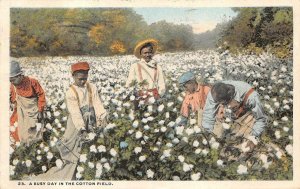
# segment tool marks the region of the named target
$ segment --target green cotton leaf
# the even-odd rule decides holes
[[[260,12],[258,12],[255,18],[255,19],[252,23],[254,27],[255,27],[260,24],[260,23],[262,19]]]
[[[188,154],[188,156],[186,156],[185,161],[187,163],[192,164],[196,164],[196,162],[197,156],[194,154]]]
[[[105,145],[104,139],[105,140],[104,138],[98,138],[96,143],[99,145]]]
[[[219,157],[219,153],[217,149],[212,149],[210,152],[210,157],[211,155],[212,162],[216,162],[217,161]]]
[[[204,163],[210,165],[214,163],[211,158],[205,158]]]
[[[130,171],[135,169],[137,164],[133,162],[131,162],[130,164],[129,162],[128,169]]]
[[[121,153],[121,158],[127,160],[129,160],[132,153],[131,152],[133,151],[126,150],[125,152]]]
[[[283,23],[291,23],[292,21],[292,14],[290,10],[280,10],[276,12],[274,16],[274,21],[272,21],[276,24]]]
[[[94,180],[95,170],[88,167],[85,167],[85,169],[82,175],[85,181],[86,180]]]
[[[187,143],[183,141],[181,141],[181,142],[177,144],[175,148],[176,148],[177,151],[179,151],[183,149],[187,146],[188,146],[188,143]]]
[[[149,84],[147,80],[145,79],[139,83],[140,88],[141,87],[145,86]]]
[[[115,172],[118,177],[128,177],[129,173],[126,169],[122,168],[117,168],[116,167]]]
[[[172,157],[169,157],[170,162],[171,161],[175,161],[176,160],[175,156],[170,156]]]
[[[135,142],[132,140],[133,139],[128,137],[124,140],[126,141],[128,145],[127,149],[130,151],[132,151],[135,147]]]
[[[209,177],[210,178],[216,178],[220,177],[221,173],[221,171],[216,169],[211,169],[210,171],[205,173],[205,175]]]
[[[183,167],[181,163],[175,163],[177,164],[173,165],[174,169],[174,171],[179,173],[183,171],[182,169]]]

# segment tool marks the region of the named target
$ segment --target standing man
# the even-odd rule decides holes
[[[158,43],[155,39],[148,39],[143,41],[142,41],[137,44],[134,50],[134,54],[140,61],[132,65],[131,65],[128,77],[126,84],[127,87],[134,85],[134,82],[136,82],[141,85],[142,85],[139,89],[138,96],[151,96],[153,95],[156,99],[164,95],[165,91],[166,91],[165,80],[163,71],[161,67],[157,62],[152,59],[157,49]]]
[[[206,101],[207,95],[210,90],[210,87],[206,85],[203,85],[197,82],[196,79],[195,75],[190,71],[188,71],[181,75],[178,81],[180,86],[182,86],[185,88],[186,94],[182,104],[181,111],[181,115],[186,118],[188,118],[190,114],[190,113],[194,112],[194,113],[198,112],[198,124],[201,125],[202,121],[202,119],[203,109]]]
[[[68,117],[66,130],[62,138],[57,145],[62,159],[64,163],[62,168],[53,167],[46,173],[38,176],[34,179],[45,180],[43,179],[52,180],[72,180],[76,171],[77,164],[79,160],[80,153],[81,147],[84,141],[88,139],[88,134],[93,131],[96,127],[105,127],[106,110],[104,108],[99,96],[98,91],[95,85],[87,81],[88,79],[88,74],[90,67],[87,62],[79,62],[71,65],[71,71],[74,82],[66,92],[66,103],[69,114]]]
[[[231,81],[227,80],[229,81],[224,81],[214,84],[211,90],[208,94],[206,103],[204,109],[203,115],[202,126],[209,132],[213,132],[218,136],[222,136],[223,130],[221,124],[215,124],[217,119],[217,121],[223,121],[226,117],[230,122],[230,120],[234,122],[231,126],[232,132],[239,136],[243,136],[247,138],[256,138],[260,136],[264,129],[267,123],[267,118],[263,110],[262,105],[260,101],[258,93],[248,84],[242,81]],[[247,146],[253,149],[254,144],[250,139]],[[218,107],[224,110],[223,114],[217,113]]]
[[[17,61],[12,61],[10,65],[10,102],[13,107],[13,113],[10,121],[12,126],[16,121],[18,126],[16,132],[12,134],[13,138],[18,141],[28,144],[32,142],[42,139],[42,126],[36,123],[41,123],[44,118],[43,114],[44,112],[44,108],[46,103],[44,90],[36,79],[31,78],[27,76],[24,76],[19,64]]]

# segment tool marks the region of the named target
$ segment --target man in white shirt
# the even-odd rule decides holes
[[[88,63],[84,62],[79,62],[71,66],[72,75],[74,80],[74,82],[70,87],[66,93],[66,103],[68,111],[69,112],[66,130],[62,138],[57,145],[59,151],[62,159],[64,163],[61,168],[55,167],[52,168],[44,174],[40,175],[33,179],[38,180],[72,180],[76,171],[77,164],[79,159],[81,147],[82,143],[87,139],[88,133],[93,131],[96,127],[102,127],[105,125],[106,111],[103,106],[99,97],[98,91],[95,85],[92,84],[87,81],[88,77],[88,73],[90,68]]]
[[[69,89],[66,93],[66,103],[69,113],[69,117],[72,121],[76,129],[80,131],[87,131],[93,127],[100,126],[102,121],[106,117],[106,112],[99,97],[98,91],[95,85],[91,83],[87,82],[89,67],[88,63],[84,62],[80,62],[72,65],[72,75],[75,83],[71,85]]]
[[[164,74],[162,68],[157,62],[152,59],[157,49],[158,44],[156,40],[152,39],[148,39],[143,41],[142,41],[135,46],[134,52],[135,56],[140,59],[140,61],[131,65],[128,77],[126,84],[127,87],[134,86],[138,86],[138,96],[153,96],[156,98],[163,96],[166,90]]]

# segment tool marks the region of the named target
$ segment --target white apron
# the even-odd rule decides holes
[[[28,146],[30,142],[35,142],[42,139],[42,130],[43,124],[42,127],[38,130],[37,131],[36,123],[38,123],[38,118],[37,120],[38,114],[38,100],[36,97],[32,98],[29,98],[23,97],[17,94],[16,90],[15,89],[16,95],[17,106],[18,124],[18,135],[20,139],[20,142],[25,142]]]

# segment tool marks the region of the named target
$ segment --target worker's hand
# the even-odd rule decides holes
[[[41,123],[44,119],[44,112],[38,112],[38,114],[37,118],[39,123]]]
[[[30,127],[28,130],[29,135],[30,134],[33,134],[37,132],[37,128],[35,127]]]
[[[88,134],[87,131],[88,130],[81,130],[80,133],[80,135],[82,139],[86,139]]]
[[[10,110],[11,112],[14,111],[14,104],[12,103],[10,103]]]
[[[250,150],[248,151],[251,152],[254,150],[255,145],[250,139],[247,143],[246,148],[249,147]]]

